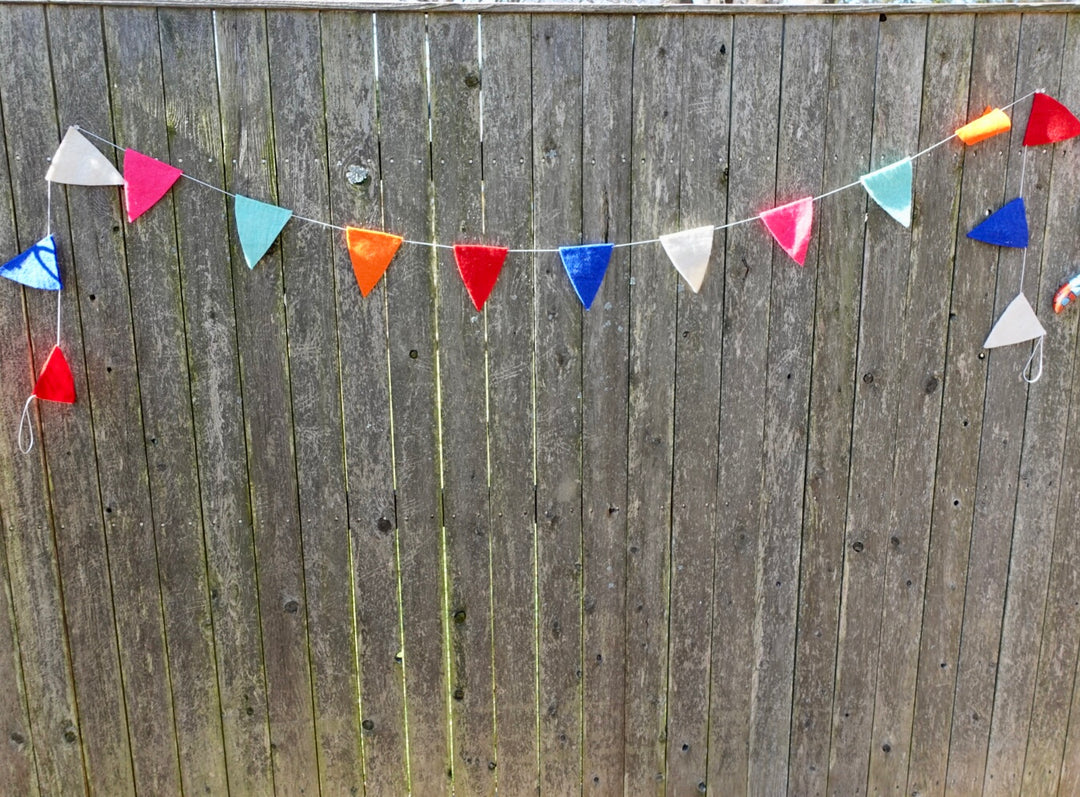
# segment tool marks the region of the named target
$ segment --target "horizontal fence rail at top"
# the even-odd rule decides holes
[[[0,793],[13,795],[516,794],[1080,794],[1077,656],[1080,649],[1080,443],[1070,401],[1078,394],[1077,311],[1053,315],[1049,298],[1080,262],[1080,169],[1074,140],[1021,152],[1029,102],[1016,104],[1012,132],[968,148],[953,140],[915,161],[914,222],[905,230],[856,188],[820,200],[805,268],[797,267],[757,223],[718,231],[702,291],[689,291],[658,244],[616,248],[593,308],[583,311],[555,253],[511,253],[484,311],[475,311],[448,249],[404,245],[371,295],[361,299],[339,232],[291,221],[262,263],[247,268],[226,197],[186,180],[131,226],[118,189],[54,187],[50,209],[64,277],[62,342],[76,380],[77,404],[32,407],[38,444],[24,457],[15,445],[18,413],[55,339],[56,295],[0,284],[0,584]],[[223,188],[330,223],[386,229],[420,242],[484,242],[524,249],[603,241],[621,243],[744,218],[799,196],[822,194],[947,137],[961,123],[1039,89],[1080,111],[1080,15],[1037,11],[874,14],[501,13],[497,14],[0,5],[0,219],[0,252],[10,257],[41,237],[50,207],[42,178],[63,131],[73,123]],[[1030,346],[983,351],[983,338],[1021,284],[1048,331],[1042,380],[1019,380]],[[965,234],[1022,189],[1032,238],[1027,250],[996,249]]]

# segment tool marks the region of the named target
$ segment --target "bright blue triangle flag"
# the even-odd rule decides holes
[[[874,201],[891,216],[905,227],[910,227],[912,206],[912,163],[909,157],[858,178],[862,185]]]
[[[49,234],[30,248],[9,261],[0,267],[0,275],[14,281],[30,287],[46,290],[60,290],[62,286],[56,254],[57,250],[55,237]]]
[[[614,244],[595,244],[570,247],[560,247],[559,251],[565,270],[579,298],[586,310],[590,308],[602,281],[609,263]]]
[[[238,235],[249,268],[253,268],[273,244],[292,214],[290,210],[237,195],[235,199],[234,210]]]
[[[1018,197],[1008,203],[968,233],[967,237],[993,245],[1020,248],[1028,247],[1029,238],[1025,207],[1023,199]]]

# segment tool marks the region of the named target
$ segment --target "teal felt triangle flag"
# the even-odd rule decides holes
[[[235,199],[234,210],[238,235],[249,268],[253,268],[270,248],[292,215],[290,210],[237,195]]]
[[[610,260],[613,248],[612,243],[568,247],[560,247],[559,252],[566,272],[579,298],[586,310],[590,308],[603,279]]]
[[[60,290],[62,286],[56,252],[56,241],[54,236],[49,235],[39,241],[31,247],[0,267],[0,275],[29,287],[46,290]]]
[[[874,201],[891,216],[905,227],[910,227],[912,207],[912,163],[910,158],[906,158],[860,177],[860,182]]]
[[[1019,197],[1012,200],[966,234],[970,238],[994,245],[1018,248],[1028,247],[1029,237],[1024,200]]]

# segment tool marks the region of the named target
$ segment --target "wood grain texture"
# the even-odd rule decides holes
[[[5,719],[4,731],[8,742],[0,753],[0,784],[14,791],[29,795],[39,795],[39,780],[35,771],[34,750],[20,656],[20,643],[13,604],[6,546],[0,541],[0,616],[0,675],[9,686],[0,700],[0,709]]]

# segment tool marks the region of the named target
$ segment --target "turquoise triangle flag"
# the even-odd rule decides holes
[[[598,291],[608,266],[613,248],[612,243],[569,247],[560,247],[559,252],[566,272],[579,298],[586,310],[589,309]]]
[[[970,238],[994,245],[1018,248],[1028,247],[1029,238],[1025,207],[1023,199],[1019,197],[1012,200],[966,234]]]
[[[910,227],[912,206],[912,163],[910,158],[906,158],[860,177],[860,182],[874,201],[891,216],[905,227]]]
[[[235,199],[234,210],[238,235],[249,268],[253,268],[273,244],[292,214],[290,210],[237,195]]]
[[[62,287],[56,253],[56,241],[54,235],[48,235],[31,247],[0,267],[0,275],[14,281],[30,287],[46,290],[60,290]]]

